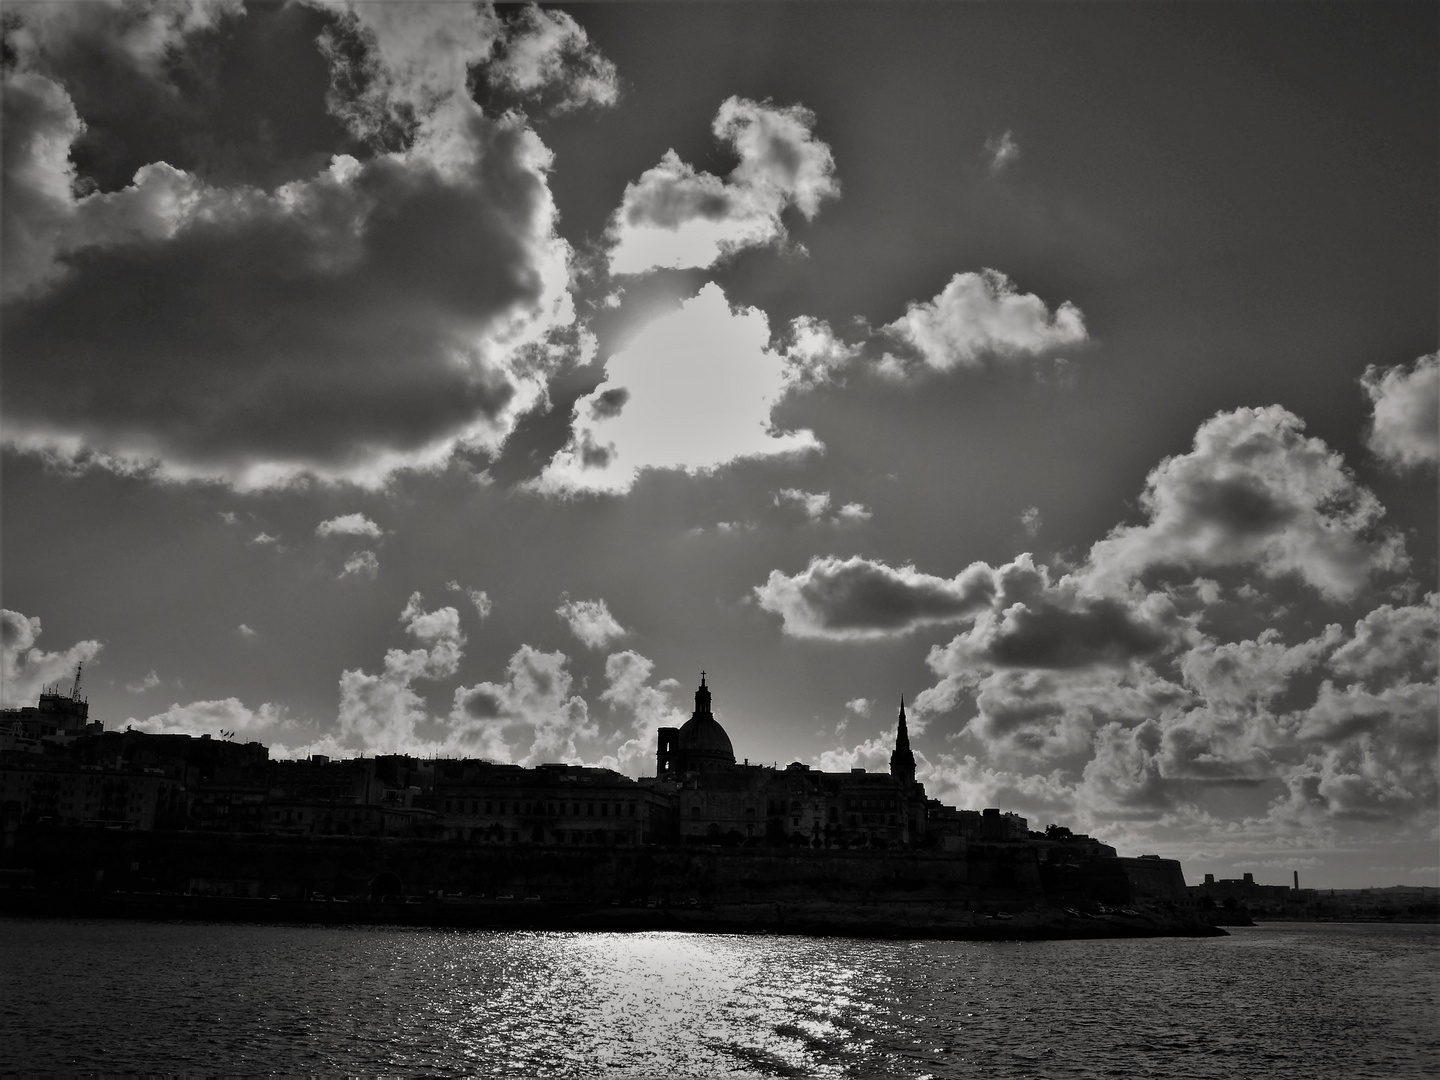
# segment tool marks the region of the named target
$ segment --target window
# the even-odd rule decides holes
[[[697,820],[701,817],[701,812],[700,808],[697,804],[696,806],[692,806],[692,818]]]
[[[634,802],[630,802],[629,805],[629,816],[634,817],[636,813],[636,806]]]
[[[608,803],[600,803],[600,810],[601,816],[608,816]]]
[[[587,816],[595,816],[595,805],[592,801],[591,803],[587,803]]]

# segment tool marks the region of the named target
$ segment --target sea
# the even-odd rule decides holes
[[[512,1077],[1013,1077],[1314,1078],[1422,1078],[1440,1074],[1440,928],[1435,925],[1276,923],[1232,930],[1229,937],[994,943],[699,934],[515,932],[0,918],[0,1073],[307,1074]]]

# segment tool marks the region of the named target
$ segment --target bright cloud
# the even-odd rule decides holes
[[[380,674],[371,674],[359,669],[345,670],[339,679],[340,699],[338,714],[339,741],[344,745],[374,753],[407,752],[418,743],[417,727],[429,719],[424,700],[412,685],[418,681],[434,681],[456,675],[466,639],[459,627],[459,612],[449,606],[426,612],[420,592],[411,595],[400,617],[406,631],[422,645],[413,650],[391,649],[386,652]]]
[[[41,620],[8,609],[0,610],[0,707],[34,706],[44,685],[73,679],[78,664],[91,662],[103,646],[98,640],[83,640],[60,652],[48,652],[35,645],[41,633]]]
[[[562,601],[555,613],[565,621],[578,640],[591,649],[602,649],[627,632],[611,614],[604,599],[571,601],[567,595],[562,595]]]
[[[354,554],[346,560],[339,576],[340,578],[353,577],[374,580],[379,573],[379,560],[375,552],[368,550],[362,550]]]
[[[797,453],[821,446],[809,431],[786,433],[773,430],[770,411],[786,389],[784,360],[766,349],[770,329],[765,314],[753,308],[732,311],[718,285],[708,284],[676,311],[655,319],[606,362],[606,380],[575,404],[574,435],[569,445],[554,457],[535,486],[543,492],[593,491],[619,493],[629,490],[641,469],[659,468],[695,471],[717,467],[739,458]]]
[[[1432,354],[1418,358],[1412,367],[1398,366],[1384,369],[1370,365],[1362,378],[1362,387],[1372,403],[1373,415],[1368,441],[1371,450],[1380,458],[1400,468],[1436,463],[1440,458],[1440,354]]]
[[[613,737],[620,742],[613,752],[601,758],[600,764],[632,776],[654,773],[658,729],[662,726],[679,727],[688,717],[674,704],[670,693],[679,686],[674,680],[665,680],[656,686],[650,683],[654,666],[651,660],[634,651],[625,651],[607,656],[605,669],[607,685],[600,698],[615,714],[627,722]]]
[[[774,501],[777,506],[787,503],[799,506],[810,520],[817,520],[823,516],[828,508],[831,500],[829,492],[812,493],[796,488],[788,488],[777,491]]]
[[[567,112],[587,106],[611,106],[619,98],[619,78],[615,65],[594,50],[584,30],[567,13],[530,4],[519,10],[507,24],[497,47],[495,60],[484,72],[487,83],[521,98],[549,102],[555,112]]]
[[[320,536],[357,536],[380,537],[384,531],[374,522],[361,513],[355,512],[323,521],[317,526],[316,534]]]
[[[732,96],[722,104],[712,127],[715,137],[731,146],[740,162],[725,180],[695,169],[670,150],[636,182],[628,185],[609,227],[611,273],[638,274],[657,268],[707,267],[736,250],[783,239],[787,233],[780,214],[794,205],[806,218],[814,218],[823,199],[839,195],[830,148],[813,137],[814,115],[799,105],[779,107]]]
[[[1304,437],[1302,420],[1278,406],[1216,414],[1197,430],[1192,451],[1166,459],[1149,474],[1140,500],[1148,519],[1144,524],[1118,527],[1092,548],[1089,558],[1096,580],[1111,583],[1131,580],[1151,566],[1176,566],[1194,569],[1249,565],[1270,576],[1295,576],[1328,598],[1349,599],[1377,573],[1401,570],[1408,564],[1402,539],[1378,524],[1385,511],[1373,494],[1357,483],[1339,456],[1318,439]]]
[[[987,268],[979,273],[957,273],[933,301],[910,303],[904,316],[883,328],[889,335],[911,347],[926,364],[939,370],[978,365],[987,355],[1006,359],[1033,355],[1084,341],[1087,335],[1081,311],[1066,301],[1052,315],[1038,295],[1018,293],[1005,274]]]
[[[486,682],[456,689],[450,719],[449,745],[466,754],[527,765],[545,762],[580,763],[577,741],[595,738],[599,731],[590,718],[585,700],[570,693],[572,679],[566,667],[568,659],[563,652],[544,653],[525,644],[510,658],[504,683]]]
[[[451,580],[445,585],[448,590],[462,593],[468,597],[482,622],[489,617],[493,609],[493,602],[486,591],[461,586],[458,582]]]

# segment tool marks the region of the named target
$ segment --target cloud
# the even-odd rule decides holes
[[[606,380],[574,404],[575,432],[569,444],[555,455],[533,488],[548,493],[627,492],[643,468],[683,469],[692,472],[718,467],[739,458],[791,454],[821,448],[810,431],[784,433],[773,430],[770,411],[786,390],[784,359],[766,349],[769,333],[767,317],[755,308],[732,310],[719,286],[709,283],[677,310],[654,320],[606,362]],[[620,412],[603,405],[622,388],[628,395]]]
[[[654,772],[658,728],[662,726],[681,726],[688,716],[674,704],[670,692],[679,686],[674,680],[665,680],[657,686],[649,683],[653,670],[653,661],[634,651],[625,651],[608,656],[605,667],[607,686],[600,699],[628,723],[616,736],[621,742],[614,752],[601,758],[599,764],[635,777]]]
[[[258,636],[258,632],[245,623],[241,623],[237,628],[237,631],[243,639],[249,639]]]
[[[979,273],[957,273],[931,302],[912,302],[903,316],[883,328],[889,335],[911,347],[923,362],[938,370],[949,370],[959,366],[977,366],[988,355],[1007,359],[1033,355],[1087,340],[1082,312],[1070,302],[1062,303],[1052,316],[1038,295],[1018,293],[1005,274],[987,268]]]
[[[1314,705],[1306,712],[1299,739],[1322,746],[1286,772],[1286,794],[1275,802],[1272,813],[1310,823],[1338,819],[1400,824],[1434,819],[1440,791],[1436,772],[1437,734],[1435,719],[1440,700],[1433,680],[1425,683],[1404,682],[1376,692],[1355,686],[1338,688],[1326,681]]]
[[[1027,536],[1034,538],[1039,532],[1042,525],[1042,516],[1038,507],[1031,506],[1024,509],[1020,516],[1020,522]]]
[[[1185,637],[1192,628],[1168,596],[1160,593],[1123,597],[1097,595],[1087,591],[1081,578],[1071,575],[1051,582],[1048,569],[1025,554],[993,572],[988,609],[976,612],[974,626],[944,648],[933,650],[929,662],[935,671],[954,676],[992,668],[1069,669],[1100,667],[1123,668],[1133,660],[1155,656]]]
[[[153,734],[187,734],[192,736],[217,735],[222,731],[234,732],[238,741],[266,740],[288,724],[288,718],[281,707],[266,702],[257,709],[248,708],[238,698],[230,697],[225,699],[198,701],[185,704],[172,704],[166,711],[141,720],[130,718],[127,726]]]
[[[813,137],[814,115],[801,105],[777,106],[732,96],[722,104],[711,128],[716,138],[730,145],[740,161],[725,180],[684,163],[671,148],[658,164],[628,186],[608,228],[610,271],[615,274],[640,274],[656,268],[704,268],[739,249],[783,240],[787,234],[780,215],[792,205],[808,219],[817,215],[822,200],[839,194],[830,147]]]
[[[357,158],[337,147],[323,167],[269,190],[241,183],[220,183],[155,159],[116,191],[83,190],[68,153],[84,126],[67,84],[22,60],[5,75],[5,439],[12,447],[61,460],[174,479],[214,478],[244,489],[281,485],[307,475],[377,486],[398,468],[438,468],[459,446],[493,450],[506,439],[519,415],[544,396],[544,370],[534,370],[535,345],[573,322],[569,246],[555,232],[556,213],[546,178],[552,155],[519,117],[487,118],[468,96],[466,72],[489,55],[494,20],[473,5],[360,5],[331,17],[332,107],[368,147]],[[46,7],[65,7],[76,24],[103,17],[98,5],[40,5],[19,14],[23,26]],[[187,39],[165,45],[168,64]]]
[[[983,763],[973,756],[944,754],[934,761],[917,762],[917,778],[925,784],[927,792],[953,805],[970,808],[993,807],[1019,812],[1023,815],[1045,815],[1051,820],[1072,810],[1074,801],[1074,785],[1065,781],[1059,773],[1029,774],[997,768]],[[1029,823],[1032,829],[1039,829],[1041,824],[1032,817]]]
[[[558,761],[577,763],[581,760],[577,741],[595,738],[599,731],[590,718],[585,699],[570,694],[572,679],[566,668],[568,658],[560,651],[545,653],[524,644],[512,656],[507,666],[508,679],[502,683],[486,682],[456,689],[449,721],[452,730],[447,744],[460,751],[500,761],[512,761],[525,765]],[[521,729],[519,741],[506,735],[515,728]]]
[[[797,505],[803,509],[807,517],[813,521],[823,517],[830,504],[830,492],[812,493],[796,488],[786,488],[777,492],[774,498],[775,505],[780,506],[787,502]]]
[[[604,599],[571,601],[566,594],[562,594],[562,601],[556,612],[568,625],[570,629],[581,642],[591,649],[604,648],[616,639],[625,635],[626,631],[611,614]]]
[[[430,718],[423,699],[412,686],[416,681],[445,679],[456,675],[466,640],[459,627],[459,612],[448,606],[425,612],[421,593],[411,595],[400,617],[405,631],[423,646],[414,650],[388,649],[378,675],[354,668],[343,671],[339,680],[340,702],[338,712],[339,743],[373,753],[408,752],[418,744],[417,729]]]
[[[493,602],[486,591],[461,586],[458,582],[451,580],[445,585],[448,590],[462,593],[469,598],[482,622],[486,620],[493,609]]]
[[[151,669],[144,678],[135,683],[126,684],[125,690],[133,694],[138,694],[146,692],[160,685],[162,681],[155,670]]]
[[[483,70],[483,78],[493,91],[506,93],[522,100],[536,100],[549,105],[551,110],[561,114],[588,106],[612,106],[619,99],[620,83],[615,65],[594,50],[585,31],[567,13],[528,4],[506,22],[492,63]]]
[[[1434,679],[1440,654],[1440,593],[1429,593],[1422,603],[1397,608],[1389,604],[1378,606],[1356,623],[1353,638],[1336,649],[1330,659],[1330,667],[1338,676],[1367,681],[1409,673],[1419,680]]]
[[[988,159],[988,166],[991,176],[997,175],[1020,156],[1020,147],[1010,130],[1006,130],[1003,135],[987,138],[984,145],[985,155]]]
[[[1371,450],[1384,461],[1400,469],[1436,463],[1440,458],[1440,353],[1419,357],[1409,370],[1403,366],[1380,368],[1370,365],[1360,381],[1372,404],[1372,419],[1367,442]]]
[[[323,5],[337,16],[321,33],[318,44],[332,71],[328,105],[358,139],[383,146],[407,135],[435,115],[467,104],[470,66],[489,57],[501,29],[491,9],[477,4],[432,3],[396,5],[342,1]]]
[[[1272,577],[1296,576],[1328,599],[1350,599],[1377,573],[1402,570],[1408,564],[1402,538],[1378,525],[1385,511],[1373,494],[1357,483],[1339,456],[1318,439],[1303,436],[1304,422],[1279,406],[1220,413],[1199,426],[1191,452],[1166,459],[1149,474],[1140,500],[1148,519],[1143,525],[1118,527],[1091,548],[1089,559],[1096,582],[1113,583],[1132,580],[1151,567],[1206,568],[1249,565]]]
[[[869,716],[873,707],[873,702],[865,698],[857,698],[846,702],[845,705],[846,709],[858,716],[865,717]]]
[[[278,538],[263,531],[247,542],[252,545],[263,546],[269,546],[278,544]]]
[[[921,573],[912,566],[896,568],[857,556],[845,560],[830,556],[814,558],[806,569],[795,576],[772,570],[767,581],[754,589],[761,608],[781,617],[783,631],[790,636],[839,640],[861,640],[902,635],[928,625],[951,623],[970,617],[988,605],[994,594],[993,570],[977,562],[951,580]]]
[[[359,536],[380,537],[384,532],[378,525],[359,512],[355,512],[322,521],[317,527],[316,534],[320,536]]]
[[[809,521],[818,523],[827,521],[826,514],[831,504],[830,492],[811,493],[798,488],[785,488],[776,492],[773,498],[775,506],[795,505],[802,510]],[[861,503],[851,502],[839,507],[828,519],[829,524],[844,525],[858,525],[873,518],[872,512]]]
[[[379,568],[379,561],[375,552],[368,550],[363,550],[355,553],[345,561],[342,571],[338,576],[341,578],[354,577],[374,580],[378,574]]]
[[[848,748],[835,748],[824,751],[812,760],[814,767],[829,772],[849,772],[857,767],[874,772],[888,772],[890,756],[893,748],[888,736],[878,736]]]
[[[787,380],[796,387],[811,387],[835,381],[839,372],[860,354],[859,348],[839,340],[825,321],[803,315],[794,318],[788,326],[782,351],[787,365]]]
[[[34,706],[44,685],[73,679],[78,664],[91,662],[103,647],[99,641],[83,640],[60,652],[47,652],[35,645],[41,633],[41,619],[3,608],[0,612],[0,705],[7,707]]]

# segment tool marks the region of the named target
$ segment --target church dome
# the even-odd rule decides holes
[[[711,693],[706,684],[703,671],[701,683],[695,695],[696,707],[692,716],[677,732],[677,746],[680,771],[685,772],[710,769],[719,766],[734,765],[735,759],[730,738],[711,712]]]
[[[680,728],[678,740],[681,751],[689,754],[700,753],[710,755],[722,756],[731,763],[735,761],[731,740],[721,724],[710,713],[696,713]]]

